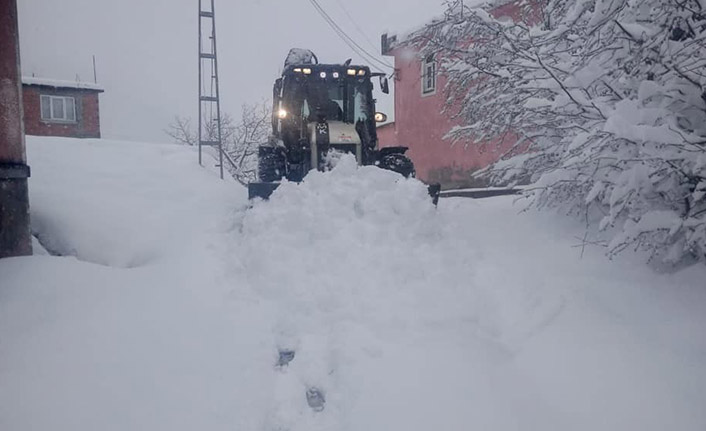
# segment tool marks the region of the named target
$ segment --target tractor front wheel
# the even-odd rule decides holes
[[[266,146],[260,146],[258,149],[258,176],[260,181],[265,182],[272,182],[281,180],[285,175],[285,156],[282,149],[278,147]]]

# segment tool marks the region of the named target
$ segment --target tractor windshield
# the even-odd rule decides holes
[[[366,122],[372,119],[371,93],[371,85],[368,79],[353,79],[347,78],[335,80],[330,80],[310,78],[300,78],[285,86],[283,98],[287,102],[289,112],[307,121],[319,121],[324,118],[328,121],[341,121],[352,124],[356,124],[360,122]]]
[[[365,122],[372,119],[371,113],[372,109],[369,93],[371,89],[371,85],[367,80],[362,82],[357,82],[352,86],[351,101],[351,105],[350,109],[353,122],[356,123],[360,121]]]

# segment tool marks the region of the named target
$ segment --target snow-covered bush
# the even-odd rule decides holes
[[[581,214],[601,212],[600,227],[615,233],[608,247],[611,255],[631,246],[644,247],[666,262],[677,263],[706,257],[706,0],[518,0],[515,20],[498,19],[497,8],[474,9],[450,7],[445,20],[426,27],[411,40],[426,54],[437,51],[444,58],[442,69],[449,79],[445,90],[450,110],[464,124],[448,133],[449,140],[468,139],[481,143],[510,132],[521,138],[504,160],[482,173],[499,183],[529,175],[535,185],[528,193],[537,207],[562,207]]]

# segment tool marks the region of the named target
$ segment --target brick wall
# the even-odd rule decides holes
[[[28,135],[88,138],[100,138],[99,92],[66,88],[57,88],[32,85],[23,85],[24,118],[25,132]],[[45,121],[41,119],[41,108],[40,95],[65,96],[74,97],[76,102],[76,122],[70,123]]]

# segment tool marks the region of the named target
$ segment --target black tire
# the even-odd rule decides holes
[[[404,154],[394,153],[382,156],[378,165],[380,168],[396,172],[407,178],[415,177],[416,173],[412,160]]]
[[[260,146],[258,150],[258,177],[261,182],[272,182],[281,180],[285,174],[285,158],[282,149],[277,147],[264,146]]]

